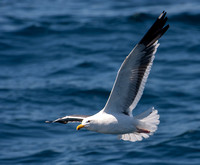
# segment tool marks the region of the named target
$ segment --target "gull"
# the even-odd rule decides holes
[[[140,114],[135,116],[132,115],[132,111],[136,106],[142,96],[145,85],[154,60],[155,54],[159,45],[158,41],[163,34],[169,29],[169,25],[165,25],[167,21],[166,13],[164,10],[151,27],[140,41],[133,49],[123,62],[118,72],[113,86],[110,95],[104,108],[97,113],[91,116],[81,115],[74,115],[62,117],[57,119],[53,121],[45,121],[48,123],[57,123],[55,122],[66,124],[72,122],[81,122],[81,124],[75,129],[79,130],[82,128],[92,131],[105,134],[113,134],[118,135],[118,138],[127,141],[135,142],[136,141],[140,141],[144,138],[147,138],[154,133],[157,129],[159,122],[160,124],[158,111],[152,107]]]

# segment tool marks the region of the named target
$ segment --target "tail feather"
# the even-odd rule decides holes
[[[142,114],[143,116],[143,118],[141,118],[140,119],[141,115],[139,115],[139,118],[138,117],[137,115],[136,118],[139,119],[139,124],[138,125],[137,127],[140,129],[144,129],[148,130],[152,133],[156,131],[157,129],[157,125],[160,123],[159,118],[160,117],[157,110],[153,109],[155,108],[153,106],[152,108],[148,110]],[[147,115],[146,117],[144,114],[144,113]],[[147,112],[149,113],[146,113]]]
[[[150,109],[137,116],[136,115],[136,119],[138,119],[138,123],[137,127],[138,131],[136,132],[126,134],[118,135],[118,138],[123,140],[135,142],[136,141],[140,141],[144,138],[148,138],[151,135],[157,130],[157,126],[160,122],[159,120],[159,116],[158,111],[153,108]]]

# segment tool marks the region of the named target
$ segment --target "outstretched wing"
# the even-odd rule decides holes
[[[53,121],[46,121],[46,123],[54,123],[59,122],[57,123],[67,124],[69,122],[82,122],[83,119],[88,117],[90,116],[84,115],[70,115],[72,116],[67,116],[60,118],[57,119]]]
[[[155,56],[154,56],[156,52],[159,45],[157,40],[169,29],[169,25],[165,26],[167,19],[166,14],[167,13],[163,11],[149,30],[135,47],[126,58],[122,64],[119,70],[109,98],[103,110],[108,113],[123,113],[127,115],[132,115],[132,111],[136,106],[142,95],[144,88],[146,82]]]

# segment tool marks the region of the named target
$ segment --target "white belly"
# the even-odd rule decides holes
[[[134,120],[134,118],[126,115],[120,114],[121,115],[116,114],[114,115],[104,113],[100,116],[98,116],[98,122],[94,125],[90,127],[86,128],[89,130],[101,133],[108,134],[119,134],[132,133],[136,131],[137,120]]]

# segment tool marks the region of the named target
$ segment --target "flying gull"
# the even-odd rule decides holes
[[[48,123],[57,123],[55,122],[66,124],[70,122],[81,122],[81,124],[77,126],[77,130],[83,128],[100,133],[109,134],[114,134],[118,135],[118,138],[123,140],[130,141],[140,141],[144,138],[147,138],[155,132],[159,123],[159,115],[157,109],[151,108],[139,115],[135,116],[132,115],[132,110],[135,108],[143,93],[144,88],[155,56],[155,54],[159,45],[158,41],[163,34],[169,29],[169,25],[165,26],[167,19],[165,10],[164,10],[148,31],[137,45],[133,49],[123,62],[119,70],[111,92],[107,102],[105,106],[102,110],[95,114],[91,116],[80,115],[76,115],[66,116],[53,121],[45,121]]]

